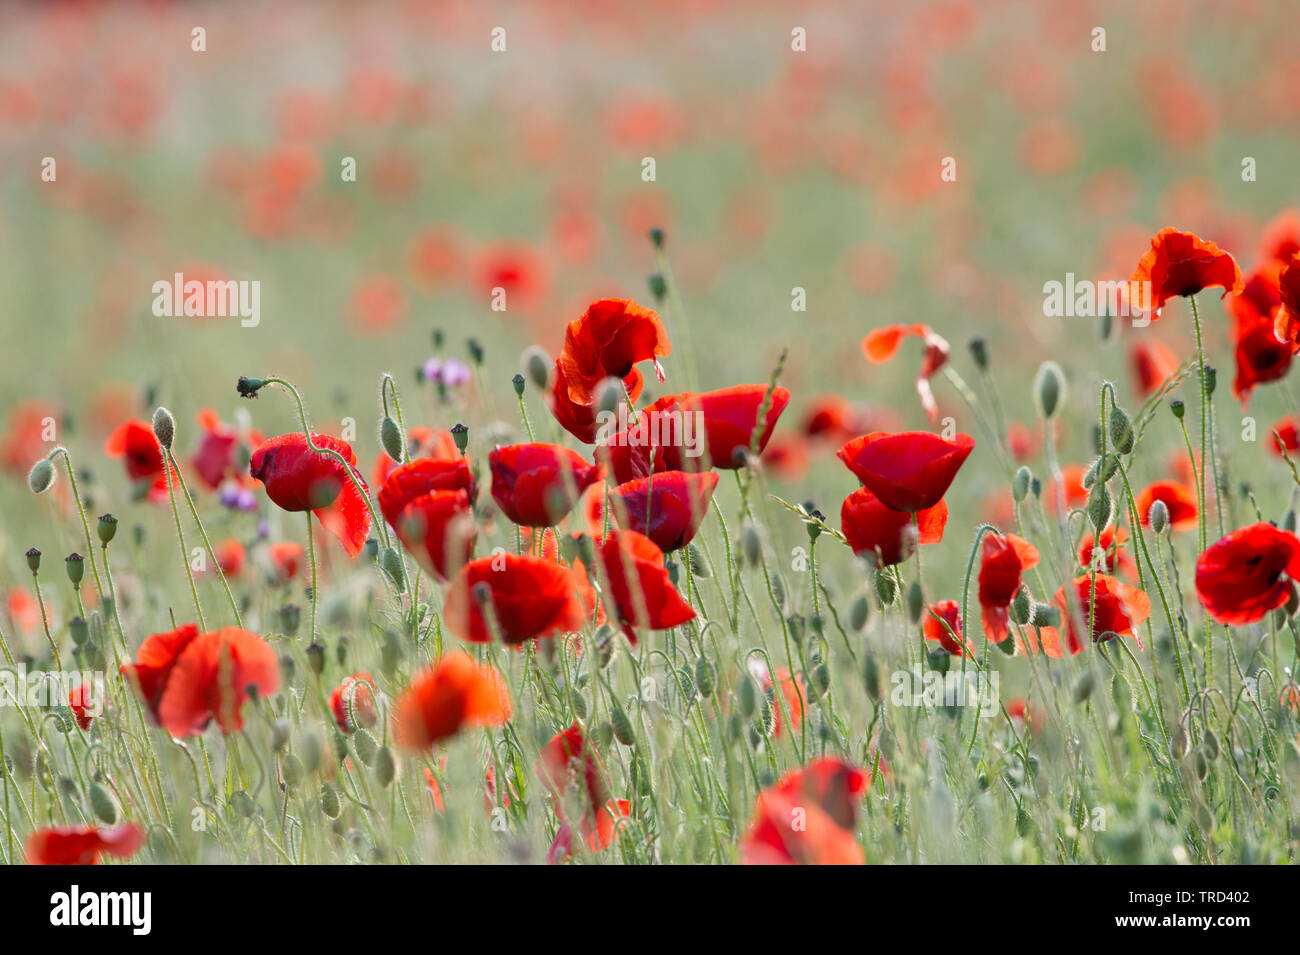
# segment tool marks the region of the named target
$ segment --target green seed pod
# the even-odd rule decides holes
[[[1032,477],[1032,473],[1027,466],[1021,466],[1017,471],[1014,477],[1012,486],[1013,498],[1016,502],[1022,501],[1028,494]]]
[[[383,571],[392,583],[395,589],[399,594],[405,591],[405,583],[403,571],[403,563],[400,553],[393,547],[387,547],[383,552],[380,564]]]
[[[458,451],[464,454],[468,445],[468,427],[462,423],[458,423],[450,429]]]
[[[1148,511],[1148,520],[1155,534],[1163,534],[1169,525],[1170,516],[1166,502],[1156,499]]]
[[[1205,389],[1207,396],[1213,396],[1217,382],[1217,372],[1215,366],[1205,366],[1203,376]]]
[[[1033,601],[1027,588],[1022,585],[1013,598],[1010,607],[1011,615],[1017,624],[1025,625],[1029,623],[1033,612]]]
[[[68,578],[74,586],[79,586],[84,576],[84,558],[80,555],[74,552],[65,559],[65,566]]]
[[[859,595],[851,605],[848,618],[850,628],[856,632],[862,632],[868,624],[870,613],[870,605],[866,595]]]
[[[626,746],[632,746],[635,742],[635,732],[631,720],[621,706],[615,704],[611,712],[610,720],[615,738],[622,744]]]
[[[1036,477],[1033,477],[1030,484],[1030,490],[1035,499],[1041,498],[1042,484],[1040,479]]]
[[[381,788],[387,788],[394,780],[397,768],[395,756],[390,748],[385,746],[380,748],[375,757],[374,771]]]
[[[39,572],[41,561],[41,551],[34,547],[26,551],[25,555],[30,571],[34,574]]]
[[[656,301],[662,302],[666,295],[667,289],[667,284],[664,277],[661,273],[655,272],[650,274],[647,278],[648,287],[652,295]]]
[[[47,459],[41,459],[35,463],[29,472],[28,478],[29,488],[33,493],[40,494],[47,490],[53,483],[55,476],[54,465]]]
[[[1181,420],[1184,418],[1185,412],[1185,403],[1180,399],[1176,399],[1170,403],[1170,409],[1176,419]]]
[[[753,716],[757,708],[757,687],[750,675],[746,674],[741,676],[737,691],[739,712],[742,717],[747,720]]]
[[[894,579],[882,568],[878,568],[875,573],[875,587],[882,606],[888,606],[892,604],[896,593],[896,585]]]
[[[1113,446],[1122,453],[1127,454],[1133,450],[1135,436],[1131,420],[1127,414],[1122,408],[1114,406],[1108,421],[1110,437]]]
[[[117,823],[119,816],[119,807],[114,797],[104,786],[97,782],[92,782],[88,791],[88,800],[91,808],[96,818],[106,825],[113,825]]]
[[[928,653],[927,658],[930,668],[941,675],[945,675],[949,669],[951,656],[945,649],[939,648]]]
[[[987,343],[983,338],[974,338],[969,342],[968,347],[971,356],[977,368],[981,371],[987,370],[989,361]]]
[[[404,448],[405,444],[401,428],[396,420],[390,416],[386,415],[381,419],[380,432],[380,442],[386,454],[396,463],[402,463],[404,456]]]
[[[551,370],[554,364],[548,353],[540,346],[534,345],[526,349],[523,355],[523,366],[528,376],[538,391],[545,392],[549,388]]]
[[[70,635],[75,645],[79,647],[85,645],[89,638],[89,628],[86,621],[82,618],[78,616],[71,619],[68,624]]]
[[[352,743],[355,753],[364,765],[371,766],[379,749],[379,745],[374,736],[369,733],[366,729],[362,728],[355,732]]]
[[[712,696],[715,688],[714,669],[705,656],[701,655],[695,662],[695,685],[701,696],[706,698]]]
[[[924,600],[920,584],[916,581],[912,581],[908,588],[906,599],[908,617],[912,624],[919,624],[924,607]]]
[[[323,671],[325,662],[325,646],[314,642],[306,648],[305,652],[309,666],[315,675],[320,676]]]
[[[324,815],[331,820],[338,818],[341,812],[341,803],[337,792],[330,784],[324,783],[321,788],[319,800],[321,809]]]
[[[116,533],[118,521],[112,514],[105,514],[98,517],[97,530],[97,534],[102,544],[108,545],[114,538]]]
[[[1034,399],[1040,417],[1047,421],[1053,418],[1064,400],[1066,385],[1064,373],[1059,365],[1053,361],[1046,361],[1039,367],[1033,383]]]
[[[305,770],[301,761],[295,754],[291,753],[285,755],[281,761],[281,773],[286,786],[292,789],[297,787],[305,776]]]

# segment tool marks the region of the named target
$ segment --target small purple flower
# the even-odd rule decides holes
[[[470,369],[466,364],[453,358],[443,359],[434,357],[427,360],[422,368],[425,379],[445,388],[453,388],[466,383],[470,380]]]

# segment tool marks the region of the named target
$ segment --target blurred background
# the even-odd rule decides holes
[[[25,578],[26,546],[75,546],[70,523],[53,525],[21,480],[48,446],[33,423],[52,415],[86,475],[95,513],[109,508],[166,532],[165,511],[132,500],[122,467],[101,453],[110,430],[162,402],[175,411],[183,449],[197,441],[200,409],[232,422],[240,403],[267,434],[295,428],[291,403],[280,396],[242,404],[233,390],[238,375],[283,374],[304,390],[317,428],[337,435],[351,417],[364,472],[376,455],[377,376],[391,370],[403,389],[408,426],[518,421],[509,381],[529,343],[558,353],[565,326],[596,296],[650,298],[645,279],[657,266],[646,231],[660,226],[691,330],[675,336],[664,385],[649,382],[646,398],[687,387],[683,361],[692,356],[703,388],[767,380],[783,349],[790,350],[782,378],[794,397],[779,432],[797,433],[819,396],[833,393],[861,405],[874,427],[927,427],[913,388],[921,346],[912,339],[888,365],[868,365],[859,346],[867,330],[894,322],[926,322],[952,343],[952,365],[974,382],[967,341],[985,337],[1009,418],[1033,426],[1028,380],[1044,358],[1060,360],[1075,386],[1061,436],[1065,461],[1085,461],[1098,375],[1115,379],[1134,406],[1126,342],[1100,343],[1096,321],[1043,317],[1043,283],[1077,277],[1126,279],[1157,229],[1169,224],[1216,241],[1251,269],[1263,225],[1296,201],[1300,7],[1290,2],[923,2],[898,4],[722,2],[278,2],[272,3],[4,3],[0,13],[0,453],[11,476],[0,485],[0,587]],[[151,285],[174,275],[259,281],[261,324],[247,329],[236,319],[156,318]],[[821,446],[790,443],[773,467],[774,490],[796,500],[812,497],[838,523],[839,502],[857,483]],[[962,475],[952,529],[958,541],[1006,480],[984,448]],[[1235,437],[1230,318],[1212,295],[1202,296],[1209,352],[1221,370],[1220,424]],[[479,373],[442,393],[416,373],[434,355],[434,330],[444,333],[443,355],[472,365],[468,338],[485,350]],[[1189,355],[1192,326],[1182,303],[1142,334]],[[1283,495],[1286,467],[1254,447],[1242,467]],[[1262,428],[1291,407],[1278,385],[1262,386],[1250,400]],[[941,412],[973,432],[970,416],[948,381],[935,380]],[[806,289],[807,311],[791,311],[793,288]],[[507,289],[506,311],[491,310],[494,287]],[[1256,160],[1257,181],[1242,181],[1243,157]],[[1139,480],[1166,476],[1162,454]],[[955,158],[956,181],[940,178],[943,158]],[[56,159],[56,180],[42,181],[43,158]],[[643,181],[644,158],[655,159],[655,181]],[[350,156],[357,181],[340,176]]]

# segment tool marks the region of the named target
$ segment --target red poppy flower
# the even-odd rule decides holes
[[[1141,521],[1144,526],[1150,527],[1150,509],[1156,500],[1164,501],[1169,513],[1170,527],[1175,530],[1184,530],[1196,527],[1198,523],[1198,509],[1195,489],[1177,481],[1164,480],[1151,483],[1138,494],[1136,504]]]
[[[514,645],[529,639],[552,636],[581,629],[589,613],[587,583],[574,571],[550,560],[504,553],[498,553],[468,562],[451,581],[444,608],[444,621],[448,629],[460,639],[477,643],[491,642],[495,632],[504,643]],[[485,607],[490,608],[491,622],[484,612]]]
[[[93,696],[93,692],[89,681],[83,681],[80,686],[73,688],[69,694],[69,706],[80,729],[88,732],[94,717],[90,710],[96,706]]]
[[[316,447],[334,450],[346,460],[356,481],[355,485],[337,459],[321,451],[312,450],[304,433],[290,433],[273,438],[263,443],[252,453],[250,475],[264,484],[268,497],[278,506],[287,511],[311,511],[325,528],[340,540],[349,556],[356,557],[364,545],[372,524],[365,496],[365,484],[355,466],[356,458],[349,444],[327,435],[313,434],[312,441]]]
[[[619,485],[610,494],[621,526],[646,536],[665,553],[685,546],[694,538],[707,512],[720,476],[714,471],[692,474],[680,471],[668,471]]]
[[[535,765],[537,775],[552,797],[556,814],[563,825],[574,819],[589,849],[594,852],[607,848],[613,840],[616,819],[609,805],[611,798],[606,781],[606,771],[600,758],[580,722],[575,722],[568,728],[556,734],[543,746]]]
[[[1269,450],[1278,457],[1282,457],[1284,451],[1293,453],[1300,450],[1300,418],[1295,415],[1288,415],[1278,420],[1269,431],[1273,438],[1268,444]]]
[[[459,732],[462,728],[499,726],[511,718],[512,706],[504,679],[494,667],[479,663],[463,652],[455,651],[446,654],[435,664],[414,675],[409,687],[396,701],[393,718],[394,738],[403,747],[412,750],[425,750]]]
[[[122,671],[135,686],[155,721],[175,737],[200,735],[213,717],[225,733],[242,729],[242,706],[250,697],[250,688],[262,699],[277,690],[280,681],[279,664],[274,651],[260,636],[233,626],[200,634],[195,624],[185,624],[173,631],[151,635],[140,645],[135,663],[123,665]]]
[[[823,438],[839,444],[870,429],[868,422],[871,416],[862,408],[839,395],[824,395],[814,399],[805,413],[802,425],[803,434],[811,438]]]
[[[305,553],[303,546],[295,542],[285,542],[272,543],[268,550],[273,579],[278,583],[286,583],[297,576],[302,566]]]
[[[9,429],[0,439],[0,466],[16,474],[25,475],[34,461],[46,454],[50,445],[46,439],[56,433],[52,425],[61,419],[62,414],[58,408],[38,400],[24,400],[11,407],[8,418]]]
[[[585,840],[588,850],[594,853],[601,851],[610,845],[616,832],[618,819],[631,818],[631,802],[626,799],[610,799],[596,815],[593,830],[587,835]],[[546,857],[548,865],[561,864],[574,855],[574,829],[567,821],[561,821]]]
[[[1300,349],[1300,254],[1292,258],[1280,272],[1278,278],[1280,307],[1275,314],[1275,334],[1278,339],[1291,344],[1293,348]]]
[[[856,824],[856,803],[866,791],[867,775],[862,771],[837,759],[826,757],[814,761],[808,767],[790,772],[779,781],[761,792],[757,801],[754,818],[741,843],[741,862],[748,865],[778,865],[801,864],[842,865],[863,863],[864,855],[853,831]]]
[[[1009,606],[1022,584],[1022,572],[1039,564],[1039,554],[1033,545],[1014,534],[988,534],[983,538],[981,564],[978,580],[984,630],[987,638],[1001,644],[1009,635]]]
[[[1039,631],[1042,651],[1053,658],[1079,654],[1086,642],[1083,636],[1091,619],[1091,641],[1095,642],[1107,633],[1133,637],[1139,648],[1143,646],[1134,628],[1150,617],[1151,604],[1147,594],[1110,576],[1098,573],[1079,576],[1059,589],[1052,600],[1060,612],[1062,628],[1042,627]]]
[[[145,844],[145,831],[135,823],[124,823],[115,827],[103,828],[92,826],[60,827],[48,827],[35,830],[29,837],[26,846],[27,862],[33,865],[96,865],[102,853],[119,858],[130,858]]]
[[[1041,440],[1038,433],[1019,422],[1010,422],[1007,427],[1006,442],[1008,450],[1016,461],[1027,461],[1036,454],[1041,444]]]
[[[963,638],[960,616],[960,608],[955,600],[942,600],[931,605],[922,622],[923,635],[927,641],[938,642],[945,651],[955,656],[962,656],[964,644],[966,650],[971,650],[970,644]]]
[[[916,381],[916,387],[923,408],[932,422],[938,418],[938,408],[930,383],[931,376],[946,364],[949,354],[949,343],[932,330],[928,325],[918,323],[910,325],[896,324],[873,330],[862,341],[862,349],[866,359],[874,364],[887,363],[896,353],[904,336],[919,336],[925,344],[922,365]]]
[[[1122,547],[1129,535],[1127,529],[1111,525],[1101,532],[1100,543],[1102,555],[1102,564],[1097,568],[1111,574],[1118,572],[1130,576],[1137,574],[1137,565]],[[1093,533],[1089,532],[1083,538],[1078,555],[1079,565],[1084,568],[1091,568],[1097,545]]]
[[[372,675],[367,672],[359,672],[347,677],[332,691],[329,701],[330,709],[341,732],[348,735],[359,727],[373,727],[377,721],[377,713],[371,687],[375,683]],[[353,719],[349,720],[349,704]]]
[[[228,479],[245,480],[239,463],[240,435],[237,429],[223,423],[212,409],[203,409],[198,415],[201,437],[193,458],[194,470],[208,487],[215,489]],[[250,433],[250,438],[260,444],[263,437],[256,433]]]
[[[163,463],[163,451],[150,424],[141,420],[130,420],[118,427],[109,435],[104,446],[104,452],[109,458],[123,458],[128,477],[137,488],[144,489],[151,500],[164,500],[168,497],[166,472]]]
[[[557,445],[541,443],[528,443],[495,448],[488,456],[492,477],[491,491],[493,498],[509,520],[516,524],[533,527],[554,526],[567,515],[587,487],[599,481],[602,475],[602,467],[589,463],[574,451]]]
[[[921,511],[934,506],[942,499],[963,463],[975,446],[974,438],[960,433],[952,441],[930,432],[914,431],[893,433],[877,432],[848,441],[837,453],[839,458],[882,503],[896,510]]]
[[[658,358],[670,354],[671,346],[656,313],[629,300],[603,299],[590,304],[583,316],[568,325],[563,349],[556,363],[554,378],[548,400],[551,410],[561,425],[581,441],[593,444],[598,428],[595,407],[598,390],[606,378],[620,378],[629,399],[635,402],[643,387],[643,377],[634,366],[641,361],[654,360],[657,378],[664,380]]]
[[[1266,319],[1246,325],[1238,324],[1235,349],[1236,374],[1233,386],[1233,393],[1245,407],[1253,390],[1257,385],[1279,380],[1288,373],[1293,357],[1293,346],[1288,342],[1279,341],[1276,336],[1273,321]]]
[[[801,676],[792,675],[789,669],[782,667],[777,669],[775,677],[761,660],[751,658],[748,665],[750,673],[771,705],[774,719],[773,737],[780,740],[786,732],[797,733],[807,710],[807,696],[805,682]]]
[[[1300,538],[1265,522],[1260,522],[1232,532],[1207,548],[1199,557],[1196,565],[1195,586],[1201,603],[1215,620],[1228,625],[1242,625],[1260,620],[1270,611],[1287,603],[1300,573]]]
[[[1156,318],[1169,298],[1194,295],[1205,288],[1221,287],[1225,295],[1242,291],[1244,281],[1233,257],[1215,245],[1192,234],[1165,227],[1151,240],[1151,247],[1139,262],[1129,281],[1131,287],[1137,282],[1137,291],[1133,305],[1140,310],[1151,312]]]
[[[1134,343],[1130,352],[1130,359],[1134,380],[1134,388],[1139,397],[1145,399],[1160,389],[1178,370],[1181,364],[1172,349],[1160,342],[1143,340]]]
[[[696,612],[680,595],[673,586],[665,566],[664,553],[650,539],[635,531],[611,529],[605,537],[592,540],[592,570],[602,587],[606,611],[614,615],[631,644],[638,643],[634,628],[660,630],[680,625],[696,617]],[[575,569],[583,573],[586,569],[581,561],[575,561]]]
[[[844,500],[841,510],[841,528],[851,549],[858,555],[872,555],[880,566],[890,566],[908,559],[914,551],[913,513],[887,508],[867,487],[860,487]],[[932,507],[917,512],[916,517],[920,544],[939,543],[942,539],[948,515],[947,504],[942,499]]]
[[[1063,495],[1066,511],[1082,506],[1088,499],[1088,489],[1084,487],[1083,480],[1087,470],[1081,465],[1069,465],[1061,468],[1061,483],[1059,493]],[[1056,515],[1058,508],[1058,489],[1056,481],[1052,479],[1042,493],[1048,514]]]
[[[378,495],[380,510],[405,547],[425,570],[439,579],[447,580],[465,565],[471,555],[476,532],[472,509],[474,483],[467,458],[457,457],[448,459],[417,459],[392,469]]]
[[[246,551],[242,543],[234,537],[225,539],[218,544],[215,549],[216,562],[222,573],[228,578],[237,577],[244,565],[246,557]]]
[[[1259,244],[1258,254],[1261,262],[1288,263],[1300,250],[1300,214],[1295,210],[1286,210],[1274,218],[1264,229]]]

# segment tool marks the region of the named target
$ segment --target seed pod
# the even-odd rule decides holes
[[[52,484],[55,477],[55,471],[52,463],[47,459],[41,459],[34,464],[29,472],[28,479],[29,487],[32,492],[37,494],[44,493]]]
[[[116,533],[118,521],[112,514],[105,514],[98,517],[97,530],[97,534],[102,544],[108,545],[114,538]]]
[[[464,454],[468,444],[468,427],[462,423],[458,423],[450,429],[458,451]]]
[[[988,369],[988,352],[986,340],[977,337],[971,340],[968,345],[968,349],[975,364],[979,370],[984,371]]]
[[[870,605],[866,595],[859,595],[851,605],[848,618],[850,628],[857,632],[863,631],[868,624],[870,613]]]
[[[175,421],[170,411],[164,407],[160,406],[155,410],[152,423],[153,431],[160,445],[169,452],[172,447],[175,431]]]
[[[402,463],[404,456],[404,441],[401,428],[396,420],[389,415],[385,415],[381,420],[380,431],[381,444],[385,452],[394,463]]]
[[[84,576],[84,558],[80,555],[74,552],[65,559],[65,566],[68,578],[74,586],[79,586]]]
[[[1047,361],[1041,364],[1033,382],[1034,399],[1040,417],[1047,421],[1053,418],[1063,401],[1066,387],[1064,374],[1060,366],[1055,361]]]
[[[24,553],[30,570],[34,574],[38,573],[40,567],[42,552],[38,549],[33,547]]]
[[[1217,372],[1215,366],[1205,366],[1203,370],[1203,380],[1205,389],[1207,396],[1212,396],[1215,390],[1217,381]]]
[[[114,825],[119,819],[119,807],[114,797],[104,786],[97,782],[92,782],[87,793],[90,806],[95,816],[103,823],[107,825]]]
[[[661,302],[666,295],[667,289],[667,284],[665,278],[661,273],[656,272],[650,274],[647,278],[648,287],[655,300]]]
[[[371,766],[379,749],[379,745],[375,738],[366,729],[362,728],[357,730],[353,736],[353,747],[356,754],[364,765]]]
[[[306,648],[305,653],[307,657],[308,663],[314,674],[318,676],[323,672],[325,660],[325,649],[323,645],[314,642]]]
[[[635,742],[635,733],[633,725],[626,712],[619,705],[615,704],[611,712],[610,720],[615,738],[622,744],[626,746],[632,746]]]
[[[1013,498],[1016,502],[1022,501],[1028,494],[1032,477],[1032,473],[1027,466],[1021,466],[1017,471],[1014,477],[1012,486]]]
[[[380,748],[376,754],[374,768],[377,780],[382,788],[387,788],[394,780],[396,773],[396,759],[391,749],[386,746]]]
[[[328,783],[324,783],[321,788],[319,800],[321,809],[324,815],[331,820],[338,818],[341,812],[341,804],[337,791]]]
[[[1185,403],[1180,399],[1176,399],[1170,403],[1170,409],[1176,419],[1181,420],[1184,418],[1185,412]]]

